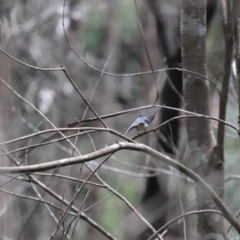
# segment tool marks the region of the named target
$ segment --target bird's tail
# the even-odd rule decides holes
[[[147,117],[149,121],[150,124],[154,119],[157,113],[162,107],[161,107],[159,108],[158,108],[148,115],[148,117]]]

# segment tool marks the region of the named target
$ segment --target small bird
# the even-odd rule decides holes
[[[145,116],[141,114],[138,117],[134,122],[127,130],[125,133],[126,136],[128,132],[129,132],[134,128],[138,129],[137,130],[138,135],[140,131],[146,131],[148,126],[149,126],[149,124],[153,121],[155,117],[157,112],[161,109],[161,107],[157,109],[147,116]]]

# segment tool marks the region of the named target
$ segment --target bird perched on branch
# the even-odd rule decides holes
[[[161,109],[161,107],[157,109],[147,116],[145,116],[141,114],[138,117],[134,122],[127,130],[125,133],[126,136],[128,132],[129,132],[134,128],[138,129],[137,130],[138,135],[140,131],[146,131],[148,126],[149,126],[149,124],[153,121],[155,117],[157,112]]]

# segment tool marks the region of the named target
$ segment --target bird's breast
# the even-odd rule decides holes
[[[149,126],[148,125],[147,123],[142,123],[137,126],[137,130],[140,131],[147,130],[145,129]]]

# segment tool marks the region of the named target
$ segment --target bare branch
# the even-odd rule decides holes
[[[223,214],[219,211],[210,209],[210,210],[205,209],[207,210],[202,210],[194,211],[186,213],[183,214],[173,219],[167,223],[163,226],[157,231],[158,233],[164,230],[165,229],[174,222],[186,216],[192,215],[195,214],[201,214],[210,213],[214,213],[222,215]],[[152,236],[147,239],[150,240],[154,238],[155,236],[155,234],[152,235]]]
[[[205,192],[210,196],[211,196],[213,200],[224,216],[233,226],[240,234],[240,225],[238,221],[229,210],[213,189],[198,175],[188,168],[167,156],[143,144],[137,144],[131,143],[121,142],[92,153],[80,156],[58,160],[47,163],[37,164],[29,166],[11,167],[0,167],[0,173],[23,173],[23,172],[27,173],[52,169],[58,167],[76,164],[84,162],[90,161],[99,157],[105,156],[124,149],[143,152],[155,158],[160,160],[160,161],[177,169],[200,185]]]
[[[18,63],[20,63],[20,64],[35,70],[46,71],[61,71],[63,70],[62,66],[61,68],[42,68],[31,65],[30,65],[19,60],[8,53],[3,49],[0,46],[0,51],[10,58]]]
[[[230,1],[228,0],[222,0],[222,12],[223,14],[222,19],[223,29],[225,41],[225,50],[224,69],[224,73],[222,83],[222,87],[220,96],[219,115],[219,119],[224,120],[226,119],[226,111],[228,96],[229,84],[230,80],[231,68],[232,59],[233,47],[232,23],[231,16],[231,10]],[[226,125],[221,122],[219,122],[218,127],[217,142],[219,149],[219,155],[222,160],[224,160],[224,144],[225,130],[225,126]]]

